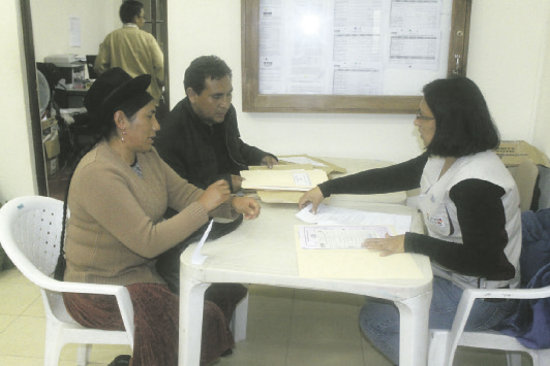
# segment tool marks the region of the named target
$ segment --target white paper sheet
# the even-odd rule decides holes
[[[307,157],[301,156],[292,156],[288,157],[281,157],[278,159],[284,162],[287,162],[295,164],[310,164],[314,166],[325,167],[326,167],[326,165],[322,163]]]
[[[361,249],[364,241],[369,238],[382,238],[389,233],[389,228],[382,226],[316,226],[300,226],[299,229],[300,244],[303,249]]]
[[[432,80],[445,75],[447,62],[453,0],[261,0],[259,15],[259,71],[259,94],[382,95],[419,95],[422,85]]]
[[[242,183],[242,189],[277,190],[307,191],[328,179],[326,172],[320,169],[259,169],[254,169],[250,170],[245,170],[241,171],[241,175],[244,179]]]
[[[72,47],[81,47],[81,23],[80,18],[75,16],[71,16],[70,18],[69,16],[69,46]]]
[[[201,250],[208,236],[213,224],[213,219],[211,219],[209,224],[207,228],[196,247],[193,253],[192,258],[192,264],[203,264],[205,259],[208,257],[201,254]]]
[[[305,222],[310,224],[327,225],[362,226],[385,226],[389,228],[391,235],[400,235],[410,230],[412,219],[411,215],[405,215],[391,214],[376,212],[370,212],[352,209],[331,206],[320,204],[315,215],[311,211],[311,205],[306,206],[296,214],[296,217]]]

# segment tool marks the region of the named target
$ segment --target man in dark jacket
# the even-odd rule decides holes
[[[221,179],[226,179],[234,193],[240,190],[242,179],[238,173],[252,165],[266,165],[270,167],[278,162],[276,156],[242,142],[238,128],[236,111],[232,104],[232,72],[225,62],[216,56],[203,56],[193,60],[184,75],[184,86],[187,97],[178,103],[162,123],[160,131],[157,135],[155,146],[162,158],[181,176],[193,184],[203,189],[215,181]]]

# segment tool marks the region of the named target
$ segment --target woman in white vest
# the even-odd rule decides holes
[[[363,194],[384,193],[420,188],[419,205],[428,231],[426,235],[413,233],[365,241],[364,247],[380,251],[382,255],[406,252],[419,253],[430,257],[434,273],[433,292],[429,324],[430,328],[450,329],[462,291],[466,288],[515,288],[519,282],[519,259],[521,248],[521,221],[518,190],[512,177],[493,150],[499,145],[499,137],[482,94],[477,86],[469,79],[462,77],[432,81],[423,88],[424,97],[421,102],[414,122],[426,147],[425,153],[411,160],[385,168],[370,170],[325,182],[302,196],[299,202],[301,208],[311,203],[314,211],[324,198],[332,194]],[[399,312],[392,303],[369,299],[360,312],[360,325],[363,332],[377,348],[397,365],[399,357]],[[514,304],[507,300],[476,301],[466,329],[491,329],[513,310]]]

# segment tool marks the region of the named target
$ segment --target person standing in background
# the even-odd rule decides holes
[[[147,74],[151,75],[151,82],[148,91],[157,103],[160,101],[162,94],[162,88],[164,84],[164,57],[162,51],[153,35],[141,29],[145,23],[144,5],[141,2],[133,0],[127,0],[120,6],[119,15],[124,26],[108,34],[104,40],[100,45],[98,54],[96,58],[94,68],[99,75],[112,68],[119,67],[125,71],[133,78],[143,74]]]

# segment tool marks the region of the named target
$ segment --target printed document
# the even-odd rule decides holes
[[[209,224],[207,228],[202,236],[193,253],[192,258],[192,263],[195,264],[203,264],[205,259],[208,257],[201,254],[201,250],[211,230],[213,223],[213,219],[211,219]]]
[[[382,238],[389,233],[388,227],[380,226],[316,226],[299,226],[299,232],[300,244],[303,249],[361,249],[364,241],[369,238]]]
[[[311,211],[311,205],[306,206],[296,214],[296,217],[307,223],[321,225],[360,226],[383,226],[389,229],[389,235],[400,235],[410,230],[412,219],[410,215],[389,214],[385,213],[364,211],[320,204],[315,215]]]

